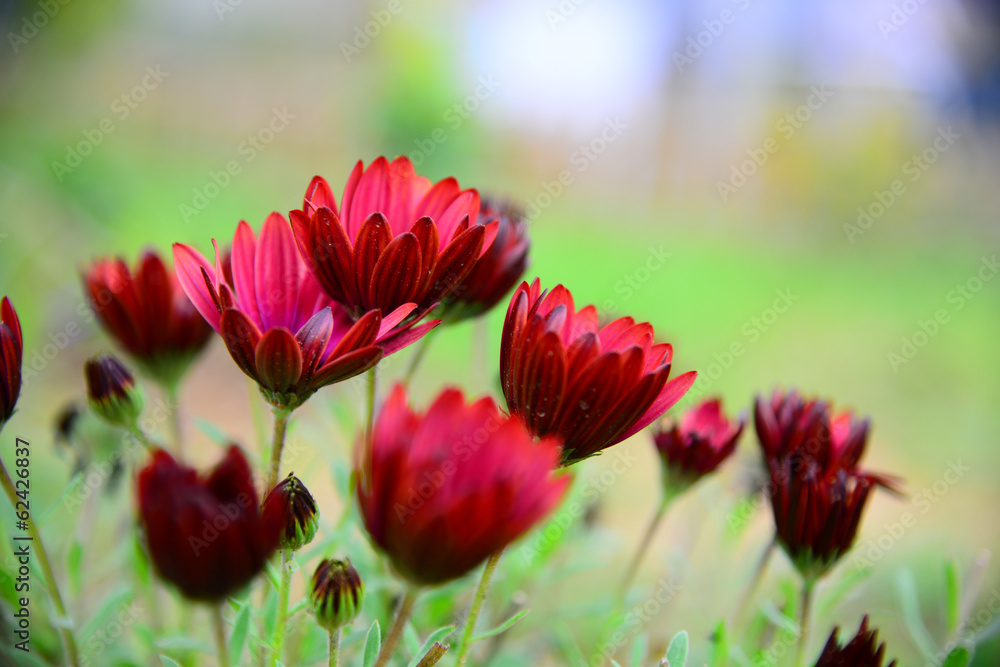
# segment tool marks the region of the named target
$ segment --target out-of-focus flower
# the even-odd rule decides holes
[[[200,478],[196,470],[179,464],[165,451],[157,450],[149,464],[138,475],[139,512],[152,562],[161,577],[177,586],[183,595],[192,600],[218,601],[246,586],[261,571],[276,548],[283,528],[279,515],[262,517],[249,463],[238,446],[231,446],[223,459],[208,476]]]
[[[679,422],[668,429],[657,430],[653,434],[653,439],[663,467],[665,485],[686,486],[692,484],[705,475],[717,469],[734,451],[745,425],[743,420],[732,421],[724,414],[720,399],[711,399],[686,412]]]
[[[21,386],[21,374],[23,351],[23,341],[19,319],[8,297],[5,296],[0,303],[0,428],[7,422],[14,413]]]
[[[319,626],[330,632],[335,631],[351,623],[361,610],[364,597],[364,584],[359,574],[351,564],[349,559],[343,560],[323,559],[313,574],[309,595],[309,605]]]
[[[318,529],[318,511],[316,502],[302,482],[290,472],[287,477],[276,485],[265,497],[262,507],[262,513],[266,522],[270,522],[273,514],[283,527],[279,549],[297,551],[313,540]]]
[[[510,411],[520,416],[535,436],[556,435],[563,441],[562,463],[571,464],[628,438],[660,417],[687,392],[696,378],[693,370],[669,381],[672,355],[671,344],[654,344],[654,330],[649,323],[636,324],[631,317],[623,317],[599,328],[596,308],[588,306],[576,312],[571,293],[560,284],[550,292],[542,292],[537,278],[531,286],[522,282],[511,299],[502,334],[500,368],[502,389]]]
[[[415,584],[434,585],[460,577],[524,533],[560,502],[570,478],[553,474],[559,459],[559,442],[551,437],[536,442],[517,418],[504,417],[491,397],[468,404],[460,390],[444,389],[425,414],[417,414],[409,408],[405,389],[397,384],[376,419],[370,449],[362,440],[357,447],[359,480],[357,494],[366,530],[375,544],[388,555],[398,573]]]
[[[99,320],[108,333],[126,349],[139,366],[157,380],[169,386],[177,383],[190,364],[207,343],[211,330],[180,287],[176,277],[155,252],[147,251],[140,257],[133,274],[123,259],[100,259],[93,262],[83,277],[88,299]]]
[[[184,244],[174,244],[174,253],[180,284],[209,324],[220,333],[236,365],[257,382],[264,397],[274,406],[289,409],[297,407],[321,387],[354,377],[375,366],[380,359],[413,343],[439,323],[439,319],[416,327],[402,323],[417,307],[407,302],[383,316],[378,310],[368,311],[355,321],[321,289],[298,254],[288,220],[274,212],[266,219],[258,239],[245,221],[237,227],[231,253],[231,279],[227,277],[218,253],[214,268],[199,252]]]
[[[327,180],[316,176],[307,189],[302,210],[291,211],[290,215],[301,254],[326,293],[347,308],[356,319],[371,308],[389,312],[407,303],[416,303],[422,311],[446,296],[469,275],[484,249],[492,244],[498,225],[495,221],[481,220],[479,196],[475,190],[462,190],[453,177],[434,183],[416,173],[410,160],[404,156],[390,162],[380,156],[365,169],[360,160],[350,175],[339,208]]]
[[[523,210],[517,204],[504,200],[491,200],[483,199],[480,218],[486,220],[496,220],[498,224],[496,237],[476,262],[470,274],[453,288],[442,304],[442,319],[454,322],[475,317],[492,309],[518,282],[527,268],[530,243],[527,233],[527,224]]]
[[[841,646],[838,641],[839,628],[834,629],[814,667],[882,667],[884,658],[885,648],[884,643],[878,643],[877,630],[868,628],[868,617],[865,615],[855,637],[850,640],[845,646]],[[897,664],[894,659],[885,667],[893,667]]]
[[[128,428],[134,426],[142,412],[143,400],[141,392],[129,370],[114,355],[102,355],[88,360],[85,364],[85,372],[88,401],[91,408],[96,414],[110,424]]]

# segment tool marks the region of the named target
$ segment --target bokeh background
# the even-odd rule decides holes
[[[0,4],[0,285],[19,310],[25,332],[26,386],[2,447],[16,434],[33,442],[33,490],[58,560],[77,564],[70,595],[75,618],[118,614],[123,525],[102,525],[102,508],[127,506],[128,490],[109,491],[89,514],[60,501],[78,455],[55,445],[54,422],[63,407],[83,394],[82,360],[111,345],[84,308],[78,272],[90,258],[186,242],[208,251],[211,238],[229,241],[238,219],[258,227],[269,211],[295,208],[314,173],[341,184],[356,160],[406,153],[432,179],[455,175],[463,185],[525,201],[531,217],[531,276],[570,287],[579,303],[648,321],[675,347],[675,368],[702,372],[692,397],[719,393],[733,412],[748,411],[755,395],[782,386],[822,395],[873,418],[869,466],[903,476],[911,496],[875,495],[857,549],[819,590],[812,651],[837,623],[852,633],[867,612],[902,665],[922,665],[949,640],[944,608],[946,561],[956,563],[977,630],[996,624],[1000,601],[1000,565],[989,560],[999,538],[1000,265],[1000,4],[987,0],[716,1],[663,3],[650,0],[374,0],[370,2],[7,0]],[[528,552],[514,546],[501,567],[492,614],[525,597],[535,611],[507,640],[493,664],[571,664],[574,644],[586,653],[597,617],[658,498],[658,472],[648,434],[641,434],[577,469],[577,497],[590,508],[568,531],[555,567],[540,581],[530,581]],[[751,431],[736,459],[674,506],[640,575],[645,586],[676,583],[676,594],[642,622],[655,656],[680,629],[691,632],[695,665],[707,660],[716,623],[729,617],[770,532],[771,518],[752,501],[758,451]],[[268,420],[252,388],[217,341],[186,382],[182,409],[200,462],[217,459],[219,433],[256,447]],[[336,526],[342,507],[333,480],[349,458],[351,422],[360,414],[361,389],[353,385],[325,390],[298,413],[296,470],[322,502],[325,527]],[[501,311],[440,334],[415,382],[423,403],[445,382],[496,395]],[[757,602],[778,615],[794,573],[782,556],[773,562]],[[975,665],[1000,665],[1000,647],[995,637],[979,648]],[[404,370],[406,357],[385,366],[381,387]],[[368,549],[357,533],[338,549]],[[620,451],[629,463],[623,474],[611,469]],[[915,526],[897,528],[905,512],[916,515]]]

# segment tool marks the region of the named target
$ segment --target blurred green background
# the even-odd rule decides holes
[[[812,651],[838,622],[850,635],[867,612],[902,665],[934,664],[921,651],[949,639],[944,610],[944,563],[954,558],[969,580],[982,568],[980,594],[966,603],[991,626],[1000,592],[1000,571],[987,555],[998,545],[1000,350],[998,134],[995,3],[926,5],[898,17],[891,2],[754,5],[750,2],[660,3],[606,0],[341,3],[210,0],[167,2],[0,2],[6,37],[0,53],[0,282],[22,316],[28,377],[3,446],[16,434],[34,442],[33,496],[43,508],[54,504],[71,474],[70,456],[51,447],[56,412],[82,394],[82,360],[110,345],[82,308],[79,269],[93,257],[189,243],[208,251],[212,237],[228,242],[240,218],[257,228],[270,211],[295,209],[314,173],[341,185],[356,160],[407,153],[431,179],[455,175],[464,186],[521,199],[531,212],[532,276],[570,287],[579,305],[594,303],[607,313],[652,321],[660,338],[675,344],[675,369],[703,374],[691,397],[718,393],[732,412],[747,411],[755,394],[781,386],[821,395],[873,418],[868,464],[906,479],[908,499],[876,493],[859,537],[858,555],[874,554],[872,573],[841,599],[835,589],[859,573],[860,559],[847,559],[819,591]],[[736,531],[729,521],[751,491],[758,453],[750,432],[736,460],[674,507],[640,576],[651,588],[666,577],[679,582],[679,593],[644,624],[656,652],[680,629],[691,632],[696,665],[705,660],[715,623],[728,618],[771,529],[767,510],[756,512]],[[619,446],[638,463],[599,493],[593,521],[566,545],[568,566],[528,593],[537,613],[507,641],[543,664],[562,664],[553,647],[572,638],[585,646],[598,598],[609,594],[657,499],[658,474],[649,437],[642,434]],[[446,382],[499,396],[496,383],[502,307],[480,322],[456,326],[437,337],[416,383],[420,404]],[[185,384],[184,413],[253,446],[256,395],[217,340]],[[303,477],[335,522],[340,510],[329,470],[349,456],[349,438],[331,434],[331,413],[359,411],[361,392],[350,386],[326,390],[298,414],[307,456]],[[123,526],[96,532],[75,513],[59,511],[45,527],[61,560],[83,544],[85,580],[73,586],[73,614],[84,618],[100,605],[115,577],[111,552]],[[926,637],[921,648],[900,591],[909,571],[916,577]],[[777,557],[760,596],[779,602],[792,568]],[[579,468],[577,486],[602,479],[614,451]],[[497,606],[521,566],[516,546],[501,569]],[[206,431],[188,424],[204,464],[219,455]],[[976,665],[1000,665],[996,638],[979,648]],[[404,358],[385,365],[382,388],[406,367]],[[894,529],[907,510],[918,516],[914,528]]]

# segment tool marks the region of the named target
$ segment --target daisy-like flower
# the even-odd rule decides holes
[[[22,334],[19,319],[9,299],[5,296],[0,303],[0,428],[13,415],[20,391],[22,379],[21,372],[22,368],[23,346]]]
[[[878,642],[877,630],[868,628],[868,617],[865,615],[856,635],[846,645],[841,646],[838,641],[838,635],[839,627],[834,629],[817,662],[814,667],[882,667],[885,653],[885,644]],[[897,664],[894,659],[885,667],[893,667]]]
[[[181,243],[173,246],[179,281],[197,310],[222,337],[236,365],[258,383],[262,395],[276,408],[287,409],[298,407],[321,387],[357,376],[375,366],[380,359],[413,343],[441,321],[437,320],[417,326],[402,324],[417,307],[415,303],[404,303],[384,315],[377,309],[367,311],[355,320],[340,305],[324,293],[299,256],[288,220],[274,212],[266,219],[258,239],[248,224],[241,221],[235,233],[230,257],[231,281],[217,250],[214,267],[195,249]]]
[[[497,233],[497,222],[482,219],[479,195],[475,190],[463,190],[453,177],[434,183],[416,173],[410,160],[404,156],[390,162],[381,156],[365,168],[359,160],[347,181],[339,207],[327,180],[316,176],[307,190],[302,209],[290,213],[300,253],[326,293],[347,308],[355,319],[374,308],[388,313],[413,302],[424,312],[462,283]]]
[[[711,399],[686,412],[679,422],[668,429],[658,430],[653,433],[653,439],[663,467],[665,484],[689,485],[715,470],[733,453],[744,427],[744,420],[732,421],[724,414],[720,399]]]
[[[537,279],[531,286],[523,282],[511,298],[502,335],[500,367],[502,389],[510,412],[521,417],[535,436],[558,436],[563,442],[562,464],[571,464],[624,440],[651,424],[683,397],[697,377],[693,371],[668,381],[673,351],[671,344],[654,344],[654,327],[625,316],[599,328],[597,310],[591,305],[576,311],[571,293],[560,284],[550,292],[543,292]]]
[[[142,370],[165,385],[175,385],[209,340],[211,329],[182,290],[174,273],[154,251],[148,251],[142,254],[133,272],[122,258],[95,260],[83,275],[87,297],[102,326],[129,354]]]

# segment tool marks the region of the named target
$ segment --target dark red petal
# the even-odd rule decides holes
[[[357,235],[354,256],[354,262],[355,278],[361,302],[370,306],[373,304],[368,298],[372,286],[374,269],[383,251],[392,240],[392,234],[388,223],[381,213],[373,213],[364,223]]]
[[[539,340],[532,342],[524,360],[525,368],[522,403],[524,407],[522,415],[534,434],[544,436],[552,432],[552,426],[557,420],[566,390],[567,377],[565,356],[560,337],[556,332],[550,331],[541,336]]]
[[[302,352],[294,335],[283,327],[275,327],[267,331],[257,344],[255,358],[256,368],[262,385],[276,392],[283,393],[288,392],[300,379],[303,368]]]
[[[302,352],[302,377],[307,382],[315,370],[321,363],[321,359],[332,334],[333,328],[333,318],[331,308],[327,307],[317,313],[304,324],[295,335]]]
[[[256,367],[255,353],[261,334],[254,323],[240,311],[235,309],[224,309],[220,319],[220,333],[233,359],[245,374],[260,382]]]
[[[450,290],[461,283],[474,267],[483,243],[484,230],[482,226],[475,226],[465,231],[446,247],[440,256],[432,278],[430,291],[424,299],[434,301],[447,298]]]
[[[300,251],[312,270],[319,283],[331,298],[347,305],[354,305],[358,300],[358,294],[354,271],[354,248],[340,220],[330,209],[320,208],[312,219],[309,237],[303,241],[297,234]]]
[[[437,264],[439,249],[439,239],[437,227],[431,218],[424,216],[417,220],[410,230],[417,239],[420,250],[420,262],[418,274],[420,278],[414,298],[422,299],[425,292],[430,289],[434,271]]]
[[[381,348],[374,346],[366,346],[352,351],[340,356],[332,358],[327,364],[316,371],[312,383],[312,389],[349,379],[368,370],[376,365],[383,355]]]
[[[351,326],[331,352],[327,359],[334,359],[360,348],[372,345],[377,337],[381,321],[381,312],[376,309],[367,312]]]
[[[386,246],[374,267],[369,288],[368,302],[381,308],[386,312],[393,310],[400,305],[409,302],[413,299],[420,282],[419,268],[421,260],[419,242],[412,233],[406,232],[396,237]]]

